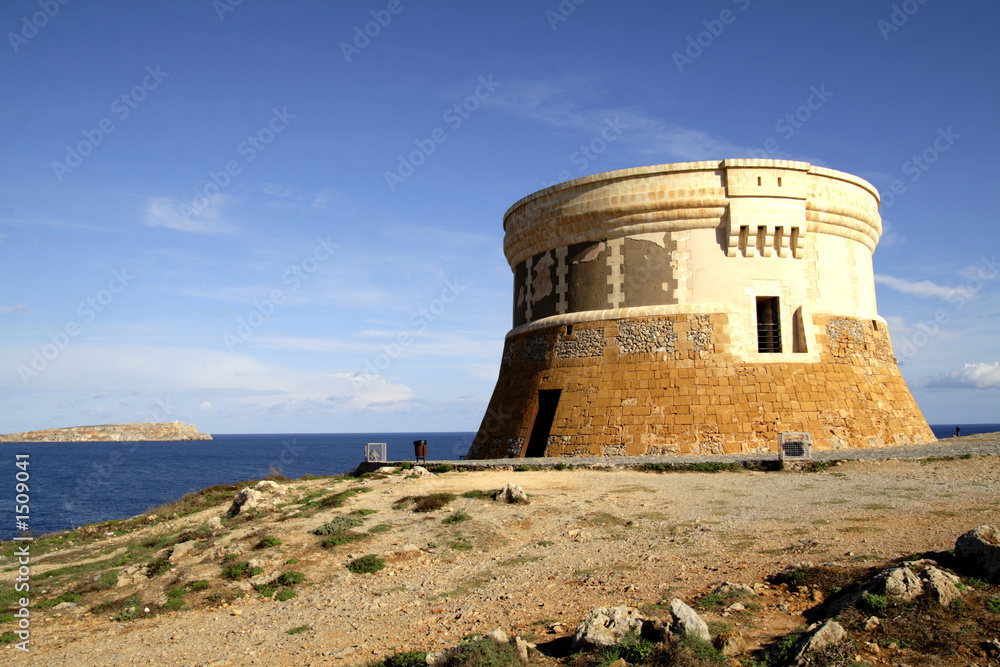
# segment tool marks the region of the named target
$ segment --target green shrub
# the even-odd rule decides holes
[[[234,580],[250,576],[250,567],[248,561],[240,561],[222,570],[222,576],[227,579]]]
[[[170,569],[172,565],[169,560],[165,559],[152,561],[146,566],[147,576],[151,577],[156,576]]]
[[[255,591],[262,596],[266,598],[272,596],[278,588],[269,584],[259,584],[254,586]]]
[[[463,522],[471,519],[471,517],[462,511],[458,511],[442,520],[442,523],[447,524],[451,524]]]
[[[427,654],[423,652],[401,652],[385,658],[381,661],[376,663],[371,667],[425,667]]]
[[[184,587],[179,587],[170,590],[166,592],[167,598],[178,598],[182,597],[189,591]]]
[[[292,565],[296,564],[300,562],[299,559],[295,558],[290,558],[284,563],[287,565]]]
[[[175,597],[167,600],[163,607],[166,609],[177,611],[184,607],[185,604],[182,598]]]
[[[455,494],[449,493],[434,493],[416,498],[413,510],[415,512],[431,512],[442,508],[456,498]]]
[[[413,463],[409,462],[401,462],[398,467],[402,470],[411,470],[413,466]]]
[[[860,600],[862,606],[877,616],[883,616],[888,606],[888,601],[884,596],[870,593],[865,593]]]
[[[296,591],[290,588],[284,588],[278,592],[275,596],[275,600],[281,602],[286,601],[293,598],[297,596]]]
[[[340,515],[313,530],[312,533],[317,536],[334,535],[362,525],[365,522],[360,517],[349,515]]]
[[[367,536],[363,534],[350,531],[346,531],[332,536],[322,541],[321,543],[323,547],[328,548],[339,546],[360,540],[366,538]]]
[[[7,631],[3,633],[0,637],[0,645],[16,643],[20,637],[16,633]]]
[[[259,541],[255,546],[254,549],[263,549],[267,548],[281,545],[282,541],[278,538],[271,536],[266,536]]]
[[[118,578],[117,571],[111,570],[101,574],[97,583],[97,587],[100,589],[106,589],[114,587],[116,585]]]
[[[486,499],[491,500],[495,498],[497,491],[493,490],[486,491],[480,490],[469,490],[462,494],[463,497],[473,499]]]
[[[539,542],[538,541],[537,546],[544,547],[548,547],[554,545],[554,542],[546,540],[543,540]]]
[[[685,635],[680,648],[682,653],[687,653],[703,664],[711,664],[722,665],[726,664],[725,656],[710,643],[692,635]]]
[[[385,561],[374,554],[368,554],[349,562],[346,567],[352,572],[357,574],[372,573],[379,571],[385,567]]]
[[[474,548],[470,543],[463,541],[456,541],[448,544],[451,549],[459,551],[470,551]]]
[[[640,664],[648,661],[656,650],[656,645],[652,642],[642,638],[637,631],[633,629],[620,637],[617,644],[602,649],[598,655],[599,665],[609,665],[619,659],[623,659],[627,662],[633,664]]]
[[[203,590],[209,588],[210,584],[207,580],[197,580],[188,584],[189,589],[193,592]]]
[[[455,467],[451,464],[436,464],[428,468],[430,472],[437,473],[444,473],[454,471]]]
[[[286,634],[293,635],[300,634],[305,632],[311,629],[309,625],[302,625],[286,630]]]
[[[276,580],[279,585],[286,586],[292,586],[301,583],[304,579],[304,574],[300,572],[292,571],[281,574]]]
[[[1000,596],[989,600],[985,603],[987,608],[991,611],[995,613],[1000,614]]]
[[[377,513],[377,510],[365,508],[361,508],[353,510],[350,514],[352,515],[359,516],[366,516]]]
[[[477,637],[462,642],[457,646],[447,651],[435,664],[447,667],[517,667],[521,665],[516,649],[509,644],[499,644],[490,638]]]
[[[369,528],[367,532],[370,533],[377,533],[386,532],[391,530],[391,525],[382,523],[384,524],[378,524]]]
[[[121,610],[116,615],[112,617],[112,620],[116,622],[129,622],[135,619],[138,614],[138,609],[135,605]]]

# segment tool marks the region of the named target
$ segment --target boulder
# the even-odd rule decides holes
[[[671,627],[674,633],[683,636],[693,636],[708,642],[711,638],[707,624],[691,607],[678,598],[674,598],[670,603],[670,612],[672,619]]]
[[[897,567],[883,571],[876,576],[871,587],[872,592],[883,594],[886,596],[904,601],[911,601],[923,593],[923,586],[920,579],[907,567]]]
[[[255,485],[254,489],[264,492],[269,492],[281,495],[285,494],[285,489],[277,483],[271,480],[261,480]]]
[[[421,477],[426,477],[433,476],[433,474],[423,466],[414,465],[410,471],[411,474]]]
[[[822,650],[845,639],[847,634],[845,629],[836,621],[828,619],[822,623],[816,623],[810,626],[796,654],[797,662],[801,664],[808,654]]]
[[[513,483],[509,483],[500,489],[495,498],[496,501],[512,504],[516,503],[525,504],[529,502],[527,494],[520,485]]]
[[[393,474],[399,471],[399,468],[395,466],[383,466],[378,468],[375,472],[378,474],[388,475]]]
[[[962,597],[962,593],[957,586],[959,582],[959,577],[932,566],[927,566],[924,573],[924,578],[926,585],[932,596],[943,606],[950,606],[953,601]]]
[[[186,556],[186,555],[199,544],[197,540],[189,540],[175,545],[172,550],[168,559],[171,562],[175,563]]]
[[[213,516],[206,521],[206,525],[213,530],[218,530],[222,528],[222,523],[221,518],[217,516]]]
[[[639,610],[632,607],[620,606],[612,608],[595,607],[579,625],[573,638],[572,645],[574,650],[589,650],[615,645],[621,637],[632,630],[640,632],[645,619],[641,617]]]
[[[529,648],[528,643],[519,637],[515,637],[511,639],[511,643],[517,651],[520,660],[525,663],[529,660],[528,650]]]
[[[1000,532],[996,527],[988,525],[982,525],[960,536],[956,541],[955,554],[965,567],[993,583],[1000,583]]]
[[[264,499],[264,492],[254,489],[248,487],[239,492],[234,499],[228,513],[229,517],[235,517],[244,512],[261,504]]]
[[[742,634],[739,630],[720,632],[713,641],[713,646],[725,656],[730,657],[740,655],[746,651],[746,643]]]
[[[749,585],[741,583],[724,582],[713,590],[713,593],[724,594],[737,594],[756,595],[755,590]]]
[[[509,641],[509,636],[499,627],[486,634],[485,637],[491,639],[498,644],[507,644]]]

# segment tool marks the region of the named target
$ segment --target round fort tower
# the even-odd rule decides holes
[[[549,187],[516,202],[504,215],[504,250],[514,274],[513,328],[507,335],[497,384],[468,458],[758,452],[776,450],[779,432],[810,432],[814,448],[878,447],[934,441],[933,435],[898,370],[885,322],[876,312],[872,256],[880,235],[879,196],[872,184],[851,175],[798,161],[740,159],[659,165],[598,174]]]

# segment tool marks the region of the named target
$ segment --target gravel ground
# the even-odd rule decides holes
[[[13,664],[54,665],[358,665],[396,650],[440,650],[472,632],[488,632],[498,626],[537,642],[553,639],[548,626],[560,622],[568,635],[592,606],[655,605],[673,596],[692,601],[723,581],[760,583],[789,564],[804,561],[859,566],[884,563],[896,557],[952,548],[958,535],[980,524],[1000,525],[1000,436],[956,438],[928,446],[816,454],[843,461],[821,472],[654,473],[628,469],[452,472],[410,480],[402,474],[360,482],[373,491],[353,497],[345,507],[304,518],[279,519],[280,508],[218,537],[212,548],[194,551],[167,574],[136,587],[116,589],[107,595],[122,597],[137,590],[147,601],[184,581],[208,578],[215,592],[234,586],[219,579],[221,557],[228,552],[259,559],[265,570],[282,569],[293,556],[306,579],[295,599],[279,603],[252,593],[225,606],[188,597],[193,609],[120,624],[86,611],[88,602],[70,611],[35,611],[31,652],[26,655],[10,646],[0,647],[0,660]],[[529,505],[510,505],[460,496],[443,510],[422,514],[392,507],[400,498],[431,493],[497,489],[510,480],[521,485],[532,498]],[[324,550],[309,530],[353,509],[374,509],[364,527],[387,524],[390,528],[361,543]],[[805,623],[801,613],[810,602],[767,605],[745,630],[753,646]],[[381,555],[388,566],[376,574],[356,575],[344,568],[348,561],[367,552]],[[224,511],[222,507],[145,529],[159,534],[189,529]],[[322,479],[286,484],[286,498],[327,487],[344,489]],[[719,457],[644,457],[638,462],[743,461],[751,456]],[[283,539],[281,547],[265,554],[250,549],[265,533]],[[95,545],[107,549],[143,536],[129,535]],[[467,522],[443,523],[460,511],[472,517]],[[293,636],[285,631],[304,624],[310,630]],[[929,457],[957,457],[951,460],[917,461]]]

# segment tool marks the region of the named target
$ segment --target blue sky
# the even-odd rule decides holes
[[[328,2],[201,0],[151,2],[6,0],[0,14],[0,380],[0,432],[110,422],[184,420],[212,433],[475,430],[494,387],[505,333],[511,328],[511,274],[502,253],[502,214],[516,200],[554,182],[629,166],[750,156],[803,160],[860,175],[882,190],[885,233],[875,256],[879,312],[889,321],[902,371],[930,422],[1000,422],[1000,287],[997,167],[1000,94],[1000,5],[994,2],[781,2],[423,1]]]

